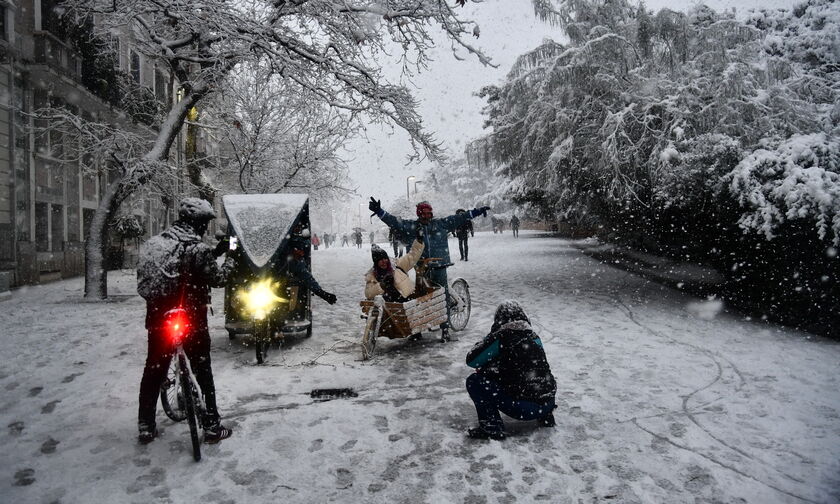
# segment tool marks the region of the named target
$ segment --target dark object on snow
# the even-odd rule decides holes
[[[466,359],[467,365],[477,368],[477,372],[468,377],[466,383],[467,390],[475,405],[480,428],[491,433],[504,432],[504,426],[499,412],[520,420],[541,420],[546,424],[553,423],[553,411],[555,407],[556,382],[550,370],[540,338],[532,329],[524,309],[516,301],[505,301],[497,308],[491,332],[469,352]]]
[[[310,397],[318,401],[327,401],[342,398],[354,398],[359,396],[352,388],[326,388],[324,389],[313,389],[310,393]]]

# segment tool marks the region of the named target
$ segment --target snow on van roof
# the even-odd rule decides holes
[[[240,194],[238,195],[224,195],[222,201],[229,221],[244,250],[256,267],[260,268],[269,261],[287,238],[291,227],[308,200],[308,194]]]

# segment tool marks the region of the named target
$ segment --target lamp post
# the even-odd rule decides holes
[[[407,206],[411,205],[410,204],[410,192],[409,194],[410,187],[409,185],[410,181],[416,179],[416,177],[412,175],[407,177],[406,182],[406,186]],[[415,187],[415,194],[416,192],[416,185]]]
[[[423,182],[424,181],[416,180],[414,183],[414,196],[416,200],[417,198],[417,184],[422,184]]]

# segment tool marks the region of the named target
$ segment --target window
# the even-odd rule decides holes
[[[10,35],[8,32],[9,23],[7,18],[9,14],[8,11],[8,7],[0,2],[0,40],[6,41],[10,41]]]
[[[167,77],[166,73],[156,69],[155,72],[155,94],[156,98],[164,107],[168,108],[170,104],[169,93],[169,80]]]
[[[59,252],[63,249],[64,233],[63,206],[61,205],[51,204],[51,250],[54,252]]]
[[[129,50],[129,71],[134,81],[139,84],[141,82],[140,65],[140,56],[135,50]]]
[[[48,217],[49,205],[46,203],[41,203],[39,202],[35,204],[35,228],[36,250],[40,252],[45,252],[49,251],[49,224]]]
[[[67,218],[68,222],[67,224],[68,226],[68,241],[72,241],[76,242],[80,241],[79,236],[79,207],[72,207],[68,206],[68,214]]]

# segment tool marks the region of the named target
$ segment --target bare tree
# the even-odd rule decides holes
[[[239,70],[227,80],[223,93],[217,93],[211,103],[208,115],[211,124],[208,129],[218,144],[221,159],[214,181],[220,190],[253,193],[275,193],[287,191],[307,192],[317,198],[329,198],[350,193],[347,163],[339,156],[339,150],[358,129],[355,112],[346,112],[319,101],[306,99],[298,85],[275,75],[263,65],[251,65]]]
[[[384,80],[377,58],[397,47],[421,69],[433,44],[433,30],[440,28],[452,39],[453,47],[474,54],[486,65],[490,61],[467,41],[476,25],[457,18],[452,6],[440,0],[201,0],[65,0],[62,7],[80,23],[95,19],[94,29],[103,39],[122,33],[142,55],[172,72],[180,87],[180,99],[154,127],[157,134],[143,155],[122,158],[120,174],[107,188],[91,225],[91,238],[87,243],[85,297],[107,297],[107,278],[102,259],[106,226],[111,210],[139,187],[147,184],[153,171],[166,170],[170,150],[189,112],[209,95],[237,65],[261,59],[272,71],[300,87],[303,96],[345,111],[396,124],[408,132],[416,153],[441,158],[441,149],[433,137],[423,129],[414,98],[406,88]]]

